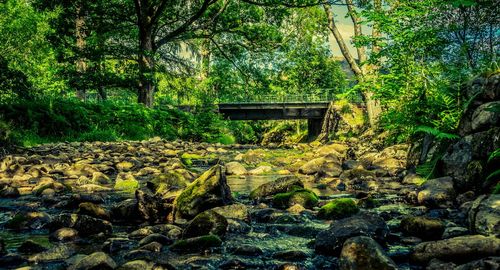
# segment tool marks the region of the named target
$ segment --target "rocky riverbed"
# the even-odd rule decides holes
[[[301,144],[285,148],[259,148],[255,146],[235,145],[227,146],[201,143],[171,142],[155,138],[147,141],[104,143],[61,143],[38,146],[17,154],[4,157],[0,164],[0,269],[299,269],[498,269],[500,264],[499,213],[500,195],[477,195],[472,192],[457,193],[450,177],[426,180],[405,170],[409,145],[396,145],[383,149],[361,145],[356,139],[346,143],[317,144]]]

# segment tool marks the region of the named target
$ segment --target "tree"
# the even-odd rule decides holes
[[[360,41],[364,38],[361,25],[361,20],[354,4],[352,0],[345,0],[345,3],[348,9],[348,13],[353,23],[354,35],[354,41],[356,45],[357,55],[357,61],[349,50],[346,43],[337,26],[335,20],[335,15],[330,4],[323,5],[328,22],[328,26],[338,45],[342,54],[348,63],[352,71],[356,76],[358,83],[362,83],[372,76],[376,76],[378,70],[377,65],[369,65],[367,61],[367,57],[366,53],[368,45],[371,45],[371,53],[376,55],[379,51],[379,47],[377,44],[380,34],[378,23],[375,21],[372,26],[372,35],[370,44],[364,44]],[[372,127],[376,126],[381,110],[379,101],[374,98],[374,92],[370,89],[364,89],[362,92],[365,102],[370,123]],[[381,0],[373,0],[373,10],[376,12],[382,12],[382,7]]]

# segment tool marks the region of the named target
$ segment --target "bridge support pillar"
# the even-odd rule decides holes
[[[315,139],[320,135],[322,127],[322,119],[308,119],[308,139],[309,141],[313,141]]]

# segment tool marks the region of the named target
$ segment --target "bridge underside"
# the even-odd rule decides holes
[[[321,103],[292,103],[270,104],[259,104],[255,103],[239,104],[219,104],[219,112],[228,119],[233,120],[280,120],[303,119],[308,119],[308,135],[310,139],[314,138],[320,134],[321,130],[322,121],[330,103],[323,102]]]

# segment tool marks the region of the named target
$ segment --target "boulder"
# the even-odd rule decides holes
[[[445,208],[453,205],[454,200],[456,196],[455,191],[453,184],[453,179],[450,177],[442,177],[440,178],[432,179],[428,180],[420,186],[419,191],[417,197],[419,204],[427,206],[432,208],[436,207],[440,207]]]
[[[61,228],[72,228],[78,231],[78,234],[83,237],[84,237],[101,233],[108,234],[112,234],[112,227],[111,222],[85,215],[71,214],[61,214],[54,218],[46,227],[52,232],[53,232]]]
[[[225,235],[227,231],[228,223],[225,217],[212,210],[208,210],[197,215],[187,226],[184,230],[182,236],[183,239],[206,235],[211,234],[221,237]]]
[[[119,173],[116,178],[116,183],[115,181],[114,189],[126,192],[135,192],[135,190],[139,188],[139,183],[132,174],[128,173]]]
[[[137,203],[137,213],[140,218],[147,221],[154,222],[160,222],[165,220],[167,215],[172,211],[172,205],[164,201],[160,195],[156,195],[151,192],[148,188],[136,189],[135,195]]]
[[[67,269],[72,270],[93,270],[97,269],[108,270],[115,269],[117,266],[114,260],[110,256],[103,252],[94,252],[78,261]]]
[[[47,250],[47,248],[46,248],[40,244],[32,240],[29,239],[25,241],[16,249],[21,253],[28,254],[38,253]]]
[[[106,210],[102,207],[97,205],[90,202],[82,202],[84,203],[80,203],[77,213],[83,215],[88,215],[97,218],[106,220],[110,220],[110,215],[107,210]]]
[[[469,228],[473,233],[481,234],[486,236],[493,235],[500,236],[500,194],[493,194],[488,196],[486,195],[479,196],[473,203],[468,213],[468,218]]]
[[[332,201],[322,206],[318,212],[318,217],[322,219],[340,219],[348,217],[353,215],[360,211],[353,199],[345,198],[340,198]]]
[[[299,173],[309,175],[319,173],[326,176],[335,177],[339,176],[342,172],[342,161],[338,156],[330,154],[326,156],[313,159],[309,161],[303,165],[299,168]]]
[[[204,173],[184,190],[174,201],[174,213],[176,218],[183,218],[190,219],[194,217],[198,214],[206,210],[216,207],[231,204],[233,200],[230,189],[227,183],[226,178],[221,165],[216,165]]]
[[[267,173],[272,171],[272,167],[271,166],[267,166],[263,165],[265,166],[259,166],[256,168],[249,171],[247,172],[251,175],[258,175]]]
[[[344,243],[340,257],[340,270],[370,270],[374,269],[383,270],[397,270],[398,268],[394,261],[390,259],[378,243],[369,237],[363,236],[356,237],[350,238]]]
[[[455,267],[453,270],[464,270],[495,269],[500,269],[500,257],[487,257],[489,258],[485,258],[478,260],[477,260],[464,264]]]
[[[51,218],[47,213],[41,212],[27,212],[23,213],[18,213],[8,221],[6,222],[4,226],[9,229],[16,230],[35,229],[39,229],[46,225],[46,224],[50,222]]]
[[[400,226],[401,230],[405,233],[409,235],[418,237],[424,240],[437,240],[441,238],[445,229],[445,226],[443,222],[437,219],[420,216],[407,216],[402,219]]]
[[[486,131],[474,133],[464,137],[449,147],[443,156],[437,171],[442,175],[447,175],[453,177],[456,190],[462,192],[474,189],[481,190],[489,188],[488,183],[483,183],[484,177],[482,177],[484,172],[483,168],[490,153],[500,147],[500,127],[495,127]]]
[[[250,218],[247,205],[237,203],[235,204],[234,204],[218,207],[211,209],[213,211],[223,216],[227,219],[233,219],[237,220],[246,221],[246,222],[250,221]]]
[[[28,257],[28,261],[36,263],[41,263],[45,262],[58,261],[66,259],[73,255],[75,253],[74,249],[69,246],[61,244],[60,244],[40,253],[35,254]]]
[[[238,162],[228,162],[230,163],[226,163],[226,174],[229,175],[244,175],[248,173],[245,167]]]
[[[255,200],[259,200],[268,196],[271,196],[280,193],[290,192],[291,191],[298,188],[303,188],[304,186],[300,179],[295,176],[284,176],[286,177],[281,177],[274,181],[267,183],[263,184],[254,190],[250,193],[250,197]]]
[[[316,237],[315,242],[315,251],[320,254],[332,256],[339,256],[342,246],[347,239],[357,236],[367,236],[371,237],[381,244],[385,243],[387,235],[389,234],[389,230],[384,220],[380,217],[378,215],[366,213],[359,213],[361,214],[342,219],[333,221],[328,229],[319,233]]]
[[[311,209],[317,205],[319,199],[317,195],[313,192],[309,190],[305,189],[298,189],[290,192],[284,193],[279,193],[273,196],[273,200],[272,203],[274,207],[281,209],[286,209],[296,204],[301,205],[306,208]]]
[[[438,241],[426,242],[421,243],[415,246],[413,254],[411,256],[412,261],[416,263],[425,264],[434,258],[445,261],[458,262],[465,262],[490,256],[500,256],[500,239],[493,236],[488,237],[480,235],[469,235],[467,236],[461,236]]]
[[[78,236],[78,231],[74,229],[70,228],[61,228],[53,232],[49,237],[49,239],[53,241],[57,241],[64,242],[71,241],[75,240]]]

